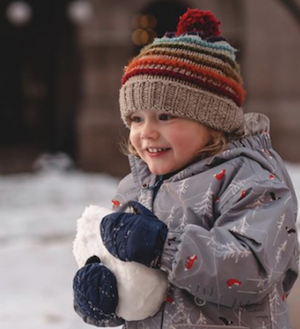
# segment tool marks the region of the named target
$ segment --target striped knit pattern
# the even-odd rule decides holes
[[[209,40],[204,40],[198,35],[185,34],[178,36],[156,38],[153,43],[143,48],[138,56],[133,59],[125,69],[122,81],[122,87],[120,93],[120,101],[121,115],[126,125],[130,125],[128,118],[135,110],[156,110],[171,113],[177,116],[190,118],[215,129],[231,133],[240,129],[243,123],[243,113],[242,106],[245,95],[245,91],[242,86],[242,80],[238,64],[235,59],[235,49],[222,38],[216,38]]]

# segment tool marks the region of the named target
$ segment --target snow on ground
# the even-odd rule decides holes
[[[55,167],[32,174],[23,174],[4,176],[0,176],[0,260],[1,264],[0,281],[0,317],[1,329],[15,329],[19,328],[42,329],[86,329],[91,327],[83,322],[74,312],[72,306],[72,279],[77,268],[72,253],[72,242],[75,236],[76,220],[82,213],[85,207],[91,204],[96,204],[109,207],[111,198],[114,194],[118,183],[118,179],[102,174],[89,174],[76,171],[64,171]],[[288,164],[288,168],[295,186],[299,198],[300,196],[300,166]]]
[[[5,176],[0,176],[0,260],[1,264],[0,279],[0,329],[9,329],[25,328],[36,329],[80,329],[92,327],[83,322],[74,312],[72,306],[72,278],[78,269],[72,254],[72,243],[74,239],[76,227],[76,219],[80,217],[85,207],[91,204],[96,204],[110,207],[110,201],[116,190],[118,180],[103,174],[87,174],[75,171],[65,172],[53,170],[32,174],[24,174]]]

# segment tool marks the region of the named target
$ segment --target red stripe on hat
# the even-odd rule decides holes
[[[164,69],[134,69],[123,76],[122,84],[125,84],[127,80],[134,76],[141,75],[145,75],[166,77],[191,83],[195,85],[219,94],[221,94],[226,97],[233,100],[237,106],[242,106],[242,98],[237,95],[233,93],[226,89],[227,85],[216,85],[216,82],[214,80],[206,79],[205,81],[195,77],[188,76],[184,74]]]
[[[207,67],[201,67],[177,59],[171,58],[166,58],[154,56],[149,56],[146,58],[142,58],[134,61],[128,66],[127,71],[128,72],[139,66],[148,65],[153,65],[168,66],[173,70],[178,68],[183,69],[189,71],[189,75],[193,75],[195,74],[201,77],[201,76],[213,79],[217,83],[224,86],[224,88],[228,87],[232,88],[234,92],[240,100],[241,103],[243,103],[245,92],[241,85],[232,79],[218,73]]]

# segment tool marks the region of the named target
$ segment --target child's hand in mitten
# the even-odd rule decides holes
[[[118,303],[118,297],[117,282],[114,274],[100,262],[100,260],[97,256],[93,256],[88,259],[85,266],[78,270],[73,280],[74,300],[74,305],[75,311],[85,319],[90,319],[93,321],[108,321],[117,317],[115,314]]]
[[[135,261],[150,267],[159,268],[163,249],[168,230],[166,225],[161,221],[151,212],[146,208],[137,202],[132,201],[128,204],[134,209],[134,213],[116,212],[108,215],[104,217],[101,223],[101,235],[104,245],[111,254],[124,261]]]

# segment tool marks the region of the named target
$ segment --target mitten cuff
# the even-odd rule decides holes
[[[105,320],[99,320],[95,318],[95,317],[91,315],[87,315],[86,313],[82,312],[81,308],[77,305],[76,301],[74,301],[74,309],[76,313],[80,316],[85,323],[98,327],[115,327],[120,326],[125,323],[125,320],[115,315],[111,319]]]
[[[168,273],[172,270],[172,266],[175,255],[177,251],[177,247],[180,242],[180,237],[182,233],[181,232],[169,230],[164,247],[161,260],[161,265],[160,269],[167,272]]]

